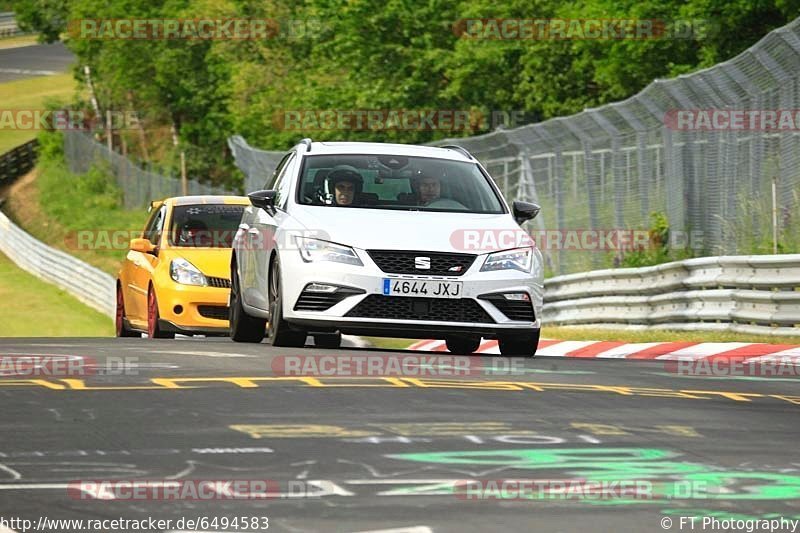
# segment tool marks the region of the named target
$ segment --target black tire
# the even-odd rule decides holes
[[[276,257],[271,270],[269,280],[269,302],[270,308],[268,324],[268,330],[272,345],[278,347],[303,347],[307,336],[306,332],[293,330],[283,318],[282,305],[282,296],[280,276],[280,266],[279,261]]]
[[[446,344],[447,348],[451,353],[459,355],[467,355],[472,354],[477,351],[481,343],[481,336],[455,335],[446,338]]]
[[[313,335],[315,348],[316,347],[328,349],[336,349],[340,348],[341,344],[341,333],[337,332],[338,333],[329,333],[315,334]]]
[[[253,317],[247,314],[242,305],[240,285],[237,269],[234,263],[231,272],[231,288],[229,314],[229,318],[230,338],[236,342],[260,343],[266,335],[266,319],[258,317]]]
[[[537,351],[540,334],[540,330],[534,330],[527,333],[499,337],[499,349],[501,354],[507,356],[511,356],[534,357]]]
[[[126,319],[126,316],[124,308],[124,300],[121,288],[118,283],[116,291],[116,302],[115,325],[115,333],[116,337],[126,337],[130,338],[135,337],[141,337],[141,333],[132,330],[127,327],[125,323]]]

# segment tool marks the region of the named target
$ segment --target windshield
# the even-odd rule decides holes
[[[477,164],[443,159],[386,155],[330,155],[307,157],[301,175],[298,190],[298,202],[305,205],[358,208],[457,212],[491,214],[505,213],[502,202]]]
[[[216,204],[198,204],[194,205],[176,206],[173,210],[169,234],[169,242],[171,246],[186,247],[201,247],[230,248],[239,225],[244,208],[244,205]]]

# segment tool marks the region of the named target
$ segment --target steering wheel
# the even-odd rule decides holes
[[[466,206],[456,200],[444,198],[439,198],[425,205],[424,207],[427,207],[443,209],[450,209],[469,210]]]

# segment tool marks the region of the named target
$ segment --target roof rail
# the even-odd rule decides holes
[[[457,145],[444,145],[439,148],[455,150],[461,153],[467,157],[469,159],[475,160],[473,159],[475,159],[469,151],[462,147]]]
[[[306,152],[310,152],[311,151],[312,141],[310,138],[304,138],[297,144],[302,144],[306,145]]]

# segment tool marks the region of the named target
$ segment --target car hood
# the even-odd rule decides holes
[[[170,260],[175,258],[180,257],[190,262],[202,272],[206,276],[218,277],[228,279],[230,278],[230,270],[231,248],[205,248],[183,247],[172,247],[164,251],[168,253]]]
[[[509,214],[480,214],[345,208],[296,206],[299,208],[291,215],[312,235],[318,235],[324,239],[361,249],[387,249],[482,253],[515,247],[521,235],[524,240],[525,233]]]

